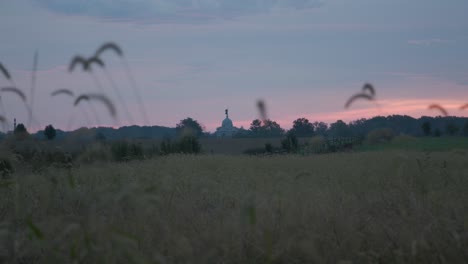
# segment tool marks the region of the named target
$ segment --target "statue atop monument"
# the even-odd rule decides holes
[[[225,114],[226,116],[222,123],[221,127],[218,127],[216,133],[217,137],[231,137],[237,132],[238,128],[234,127],[231,119],[229,119],[229,109],[225,109]]]

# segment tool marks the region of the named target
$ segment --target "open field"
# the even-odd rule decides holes
[[[417,137],[401,136],[394,138],[391,142],[387,143],[371,145],[372,144],[366,144],[356,150],[361,151],[370,151],[393,150],[402,150],[425,151],[439,151],[462,150],[468,150],[468,137],[438,137],[440,138],[432,137]]]
[[[2,181],[0,206],[1,238],[6,246],[2,251],[3,259],[15,263],[467,263],[468,256],[468,152],[460,150],[455,152],[415,152],[397,151],[329,154],[303,157],[291,155],[266,157],[207,155],[176,155],[123,163],[99,163],[75,166],[71,169],[50,167],[33,173],[29,165],[13,160],[15,172]],[[14,251],[15,257],[6,254]]]

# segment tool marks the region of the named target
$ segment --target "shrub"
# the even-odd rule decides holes
[[[0,158],[0,173],[2,177],[2,178],[6,178],[9,174],[13,172],[13,167],[9,159],[5,158]]]
[[[18,140],[23,140],[29,137],[29,134],[24,124],[21,123],[17,125],[14,130],[14,134]]]
[[[273,147],[271,143],[266,143],[265,146],[265,151],[268,153],[272,153],[273,151]]]
[[[282,143],[282,148],[289,152],[295,152],[298,150],[299,146],[298,140],[296,135],[292,132],[288,132],[285,139],[282,140],[281,145]]]
[[[49,125],[45,127],[44,131],[44,135],[45,135],[47,139],[52,140],[56,137],[56,129],[51,125]]]
[[[265,148],[248,148],[250,149],[246,149],[243,153],[249,155],[255,155],[264,154],[265,152]]]
[[[314,136],[310,141],[309,145],[312,150],[316,153],[323,152],[325,148],[326,144],[326,139],[322,136]]]
[[[102,144],[92,144],[86,148],[78,157],[78,161],[86,163],[92,163],[98,161],[110,161],[112,158],[112,156],[109,148]]]
[[[201,149],[201,145],[197,137],[188,135],[181,138],[178,144],[179,148],[179,151],[186,154],[195,154],[200,153]]]
[[[190,135],[185,135],[187,136],[183,136],[180,140],[176,142],[172,142],[169,138],[164,139],[161,143],[160,148],[160,152],[162,155],[166,155],[174,153],[195,154],[200,153],[201,151],[201,145],[197,137]]]
[[[111,151],[113,159],[117,161],[127,161],[133,159],[141,159],[144,157],[143,153],[143,149],[141,145],[140,144],[125,142],[127,141],[119,141],[121,142],[116,142],[111,145]]]
[[[177,152],[176,147],[171,141],[169,138],[166,138],[161,142],[160,147],[160,152],[162,155],[166,155]]]
[[[389,142],[390,141],[394,138],[395,135],[392,129],[388,128],[378,128],[380,129],[375,129],[369,132],[367,138],[369,143],[373,144]]]
[[[95,140],[102,143],[105,143],[106,139],[105,135],[100,131],[95,135]]]

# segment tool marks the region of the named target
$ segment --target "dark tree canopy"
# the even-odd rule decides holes
[[[268,119],[266,120],[265,120],[263,125],[262,128],[264,129],[266,137],[267,136],[272,136],[270,137],[278,136],[282,136],[284,133],[284,131],[279,124],[274,121]]]
[[[329,132],[330,135],[336,137],[347,137],[352,135],[351,129],[350,129],[346,123],[341,120],[339,120],[330,125]]]
[[[268,119],[264,121],[263,122],[258,119],[256,119],[252,121],[252,122],[249,130],[252,136],[257,137],[274,137],[281,136],[284,134],[284,130],[281,128],[279,124],[274,121]]]
[[[45,127],[44,131],[44,135],[45,135],[47,139],[51,140],[55,138],[56,136],[56,130],[50,123],[49,125]]]
[[[203,135],[203,127],[195,120],[189,117],[188,118],[181,120],[176,126],[176,131],[179,136],[192,136],[199,137]]]
[[[453,136],[459,131],[459,127],[454,124],[451,123],[446,126],[446,132],[451,136]]]
[[[27,137],[28,137],[29,134],[24,124],[21,123],[17,125],[14,130],[14,135],[19,139],[23,139]]]
[[[255,136],[259,136],[261,134],[262,126],[262,121],[258,119],[254,119],[251,124],[249,129],[251,133]]]
[[[314,125],[311,123],[310,123],[308,119],[304,118],[299,118],[294,121],[293,122],[293,126],[290,132],[295,134],[295,135],[300,137],[313,136],[314,134]]]
[[[14,134],[21,134],[25,133],[27,134],[28,132],[25,126],[23,125],[25,124],[20,123],[15,127]]]
[[[328,125],[326,123],[322,122],[314,122],[313,124],[314,126],[315,134],[325,136],[327,135]]]
[[[464,136],[468,136],[468,121],[466,121],[463,127],[463,134]]]
[[[431,125],[429,121],[425,121],[421,126],[422,129],[425,136],[429,136],[431,133]]]

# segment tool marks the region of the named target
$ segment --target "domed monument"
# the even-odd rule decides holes
[[[238,130],[238,128],[234,127],[231,119],[229,119],[228,109],[226,109],[225,112],[226,117],[222,122],[222,126],[217,128],[216,132],[216,136],[219,138],[229,138],[233,136]]]

